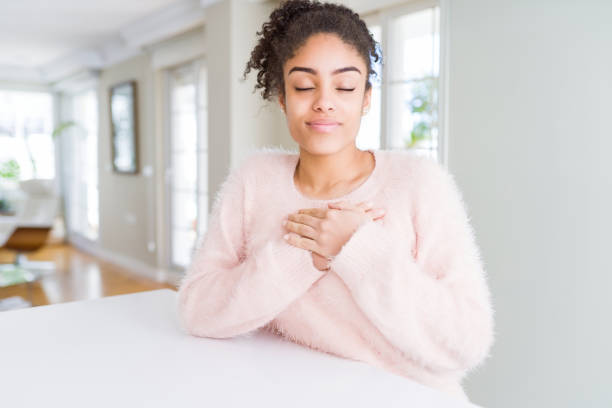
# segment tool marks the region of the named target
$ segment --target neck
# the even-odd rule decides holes
[[[294,180],[300,187],[304,191],[314,196],[324,195],[349,186],[356,181],[369,175],[373,169],[374,164],[370,152],[358,150],[355,145],[349,145],[348,147],[334,154],[322,155],[314,155],[300,148],[300,154],[299,161],[294,176]]]

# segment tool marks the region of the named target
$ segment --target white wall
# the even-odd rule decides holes
[[[151,266],[156,266],[156,254],[148,249],[149,242],[155,242],[155,218],[156,204],[152,199],[155,187],[154,180],[143,172],[144,167],[152,167],[155,162],[155,132],[153,116],[153,73],[150,67],[150,56],[140,55],[102,71],[99,83],[99,192],[100,226],[98,246],[102,249],[137,260]],[[117,174],[112,169],[110,110],[109,106],[110,94],[110,87],[127,80],[135,80],[137,84],[137,105],[139,170],[137,174]]]
[[[450,5],[450,119],[449,165],[465,195],[489,275],[496,310],[497,338],[490,361],[466,382],[468,394],[477,403],[492,407],[612,407],[612,387],[606,364],[611,362],[612,328],[608,314],[612,309],[612,261],[604,255],[612,244],[608,234],[612,227],[612,161],[606,160],[612,153],[612,138],[609,119],[612,106],[612,1],[498,0],[451,0]]]
[[[245,82],[241,80],[245,66],[256,43],[256,33],[274,8],[274,3],[249,2],[245,0],[225,0],[206,8],[206,37],[207,61],[209,84],[209,150],[215,153],[210,156],[209,190],[215,193],[221,182],[225,179],[230,168],[238,166],[247,155],[258,147],[287,144],[287,131],[283,127],[282,116],[276,104],[262,101],[259,92],[252,93],[257,72],[251,72]],[[210,197],[211,209],[214,198],[214,193]]]
[[[276,145],[281,142],[283,128],[278,122],[283,117],[276,102],[264,102],[259,91],[253,93],[257,71],[252,71],[244,82],[238,79],[242,77],[246,64],[250,59],[251,52],[257,41],[256,32],[260,30],[263,23],[267,20],[276,4],[270,3],[251,3],[241,0],[232,2],[233,7],[232,36],[231,48],[232,52],[232,75],[230,79],[233,85],[232,92],[234,99],[232,103],[232,122],[234,126],[232,130],[232,166],[239,164],[253,149],[263,146]]]

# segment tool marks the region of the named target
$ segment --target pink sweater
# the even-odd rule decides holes
[[[305,198],[296,188],[292,180],[299,154],[274,148],[265,148],[252,155],[227,177],[216,197],[207,232],[179,289],[179,305],[182,322],[187,331],[195,336],[225,338],[246,334],[257,329],[268,330],[297,343],[339,356],[371,364],[466,400],[460,380],[487,357],[494,338],[493,309],[480,255],[461,194],[451,175],[434,160],[399,151],[374,151],[376,162],[374,171],[366,181],[347,195],[331,200]],[[282,238],[286,231],[280,222],[289,214],[303,208],[327,207],[327,203],[340,199],[356,202],[371,200],[376,208],[386,208],[385,218],[361,225],[331,263],[331,272],[322,272],[314,267],[310,252],[290,245]]]

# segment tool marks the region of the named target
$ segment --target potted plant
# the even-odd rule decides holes
[[[0,215],[14,215],[13,207],[5,192],[6,186],[10,183],[16,182],[19,178],[20,168],[16,160],[12,159],[0,164]]]

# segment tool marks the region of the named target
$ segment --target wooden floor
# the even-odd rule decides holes
[[[38,281],[32,283],[0,288],[0,300],[13,296],[21,296],[34,306],[38,306],[72,301],[98,298],[108,296],[166,288],[177,289],[172,285],[158,282],[144,278],[133,273],[80,251],[70,245],[49,245],[38,251],[28,255],[28,259],[34,261],[52,261],[55,265],[55,271],[48,272]],[[14,263],[15,252],[0,249],[0,263]]]

